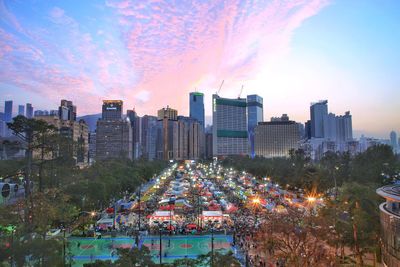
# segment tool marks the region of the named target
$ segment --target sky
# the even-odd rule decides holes
[[[19,104],[30,102],[37,109],[57,109],[61,99],[72,100],[77,106],[79,115],[101,113],[102,99],[120,99],[124,101],[124,109],[135,108],[139,115],[155,115],[157,110],[168,105],[178,110],[179,114],[188,115],[190,91],[205,92],[206,116],[211,116],[211,97],[218,89],[223,79],[224,84],[218,94],[223,97],[238,97],[243,85],[242,98],[248,94],[258,94],[264,98],[264,119],[287,113],[292,120],[303,122],[309,119],[310,102],[327,99],[329,111],[340,115],[349,110],[352,114],[355,137],[361,134],[387,139],[391,130],[400,131],[400,1],[394,0],[373,1],[363,0],[271,0],[267,1],[237,0],[213,1],[165,0],[93,0],[89,1],[73,0],[0,0],[0,108],[4,108],[4,100],[14,100],[14,112]]]

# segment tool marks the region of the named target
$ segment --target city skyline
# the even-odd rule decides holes
[[[295,120],[303,123],[309,120],[309,103],[328,98],[330,111],[339,115],[350,109],[353,119],[355,136],[364,135],[387,138],[392,130],[399,132],[400,116],[395,100],[400,98],[398,87],[400,79],[396,73],[400,67],[400,52],[395,48],[400,39],[400,19],[396,15],[400,8],[399,2],[389,1],[384,4],[367,1],[362,2],[328,1],[271,2],[251,5],[247,2],[174,4],[170,5],[165,1],[155,1],[139,4],[129,1],[99,1],[79,3],[79,10],[75,1],[27,4],[0,0],[0,69],[1,108],[5,100],[14,100],[14,113],[17,105],[29,102],[37,109],[54,109],[60,99],[71,99],[78,107],[78,115],[99,113],[102,99],[123,99],[126,109],[135,107],[139,115],[154,114],[161,107],[168,105],[178,110],[179,114],[189,114],[188,94],[196,89],[205,93],[205,113],[208,118],[211,114],[211,95],[217,91],[221,81],[226,80],[219,94],[223,97],[237,97],[243,84],[242,95],[257,94],[264,98],[264,120],[285,113]]]

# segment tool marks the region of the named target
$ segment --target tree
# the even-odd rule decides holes
[[[198,266],[226,266],[239,267],[241,266],[240,262],[234,257],[232,252],[231,251],[225,254],[217,251],[214,251],[212,256],[212,252],[208,252],[210,253],[204,255],[200,255],[197,260],[198,262]],[[212,257],[213,259],[213,265],[212,264]]]
[[[143,246],[142,248],[122,249],[117,249],[118,256],[119,256],[118,260],[115,261],[115,266],[120,267],[132,267],[139,266],[148,267],[157,266],[152,260],[150,253],[150,251],[147,247]]]
[[[199,266],[199,261],[197,259],[183,258],[184,259],[180,259],[174,260],[174,261],[171,265],[171,266],[176,267],[194,267]]]
[[[91,263],[87,263],[83,264],[83,267],[109,267],[116,266],[110,261],[112,260],[101,261],[103,260],[96,260],[95,262]]]
[[[34,148],[35,149],[39,147],[44,136],[55,131],[55,127],[48,124],[44,121],[40,120],[26,118],[26,117],[20,115],[15,117],[11,123],[7,123],[7,125],[17,137],[19,137],[22,141],[26,143],[26,151],[27,165],[25,173],[25,184],[29,185],[32,178],[32,161]],[[42,184],[42,177],[39,176],[39,188],[40,192],[43,189]],[[27,196],[29,196],[30,192],[29,186],[27,186],[26,189]]]
[[[286,213],[270,214],[267,221],[261,227],[256,236],[256,239],[263,250],[267,251],[276,258],[284,258],[289,266],[329,266],[334,263],[334,256],[329,250],[327,244],[322,240],[326,234],[323,229],[318,224],[318,218],[314,216],[305,214],[304,211],[299,211],[295,209],[288,208]]]

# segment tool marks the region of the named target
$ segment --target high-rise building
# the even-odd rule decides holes
[[[204,129],[205,125],[205,119],[204,100],[204,94],[199,92],[191,92],[189,96],[190,104],[190,117],[196,119],[200,124],[203,129]]]
[[[25,106],[23,105],[19,105],[18,108],[18,115],[26,116],[25,115]]]
[[[337,137],[337,118],[335,114],[331,113],[328,113],[323,119],[323,130],[324,134],[323,137],[327,140],[332,141],[336,141]]]
[[[133,149],[132,147],[133,154],[133,158],[136,159],[140,158],[142,154],[141,153],[141,141],[142,137],[141,130],[142,132],[141,121],[141,117],[137,116],[137,114],[134,109],[130,110],[127,110],[127,116],[129,119],[131,124],[132,130],[132,143]]]
[[[298,125],[295,121],[290,121],[285,113],[280,119],[274,118],[269,122],[260,122],[255,128],[255,152],[256,156],[260,156],[269,158],[278,157],[288,157],[291,149],[295,149],[299,148],[300,134],[300,130]]]
[[[248,139],[247,116],[247,102],[245,98],[229,99],[220,97],[214,93],[212,106],[213,106],[213,156],[238,155],[247,155],[249,150]]]
[[[2,112],[0,112],[0,137],[5,137],[6,130],[7,126],[5,121],[4,120],[4,113]]]
[[[10,122],[12,121],[12,117],[13,101],[11,100],[9,101],[5,101],[4,116],[4,121],[6,122]]]
[[[213,137],[211,132],[205,134],[205,158],[207,159],[211,159],[213,156]]]
[[[93,163],[95,158],[96,158],[96,132],[89,132],[89,142],[88,140],[89,146],[89,163]]]
[[[248,126],[248,130],[250,149],[250,156],[253,157],[255,156],[254,147],[254,130],[258,123],[263,121],[263,98],[257,95],[248,95],[247,98],[247,106]]]
[[[390,134],[390,143],[394,153],[397,154],[398,148],[397,139],[397,135],[395,131],[391,131]]]
[[[89,164],[89,130],[87,125],[84,120],[75,121],[71,120],[64,120],[56,115],[49,115],[48,111],[41,113],[43,114],[39,116],[38,111],[35,111],[35,119],[42,120],[55,127],[62,136],[72,139],[76,144],[71,152],[72,156],[76,160],[76,164],[83,166]],[[35,158],[40,156],[36,153],[34,153]]]
[[[33,116],[33,109],[32,104],[28,103],[26,105],[26,117],[28,118],[32,118]]]
[[[102,118],[97,121],[96,144],[96,159],[103,160],[109,158],[115,158],[122,157],[132,159],[132,128],[129,121],[122,119],[123,102],[120,100],[104,100],[102,108]]]
[[[308,120],[307,121],[305,124],[305,131],[304,138],[307,139],[311,139],[311,122],[312,121]]]
[[[176,121],[178,115],[177,110],[173,109],[168,106],[165,108],[161,108],[163,109],[158,110],[158,120],[163,120],[165,118],[169,120],[173,120]]]
[[[351,117],[350,111],[345,112],[345,115],[340,116],[336,116],[336,141],[340,143],[348,142],[353,140],[352,119],[352,115]]]
[[[105,120],[120,120],[122,119],[123,105],[123,101],[121,100],[103,100],[102,111],[102,119]]]
[[[142,136],[141,141],[141,149],[143,158],[144,158],[148,160],[153,160],[157,158],[157,137],[162,135],[161,134],[162,129],[160,123],[158,123],[157,117],[153,116],[146,115],[142,117],[141,124],[141,129],[142,127],[141,134]]]
[[[61,120],[65,120],[76,121],[76,117],[77,111],[76,106],[74,106],[72,101],[65,100],[61,100],[61,104],[60,105],[58,114]]]
[[[158,115],[157,117],[159,122],[162,126],[162,136],[160,141],[162,145],[162,150],[158,150],[157,155],[158,159],[171,160],[175,159],[178,155],[179,125],[177,119],[177,110],[171,108],[168,106],[159,110],[158,111]]]
[[[312,103],[310,107],[311,127],[311,137],[318,138],[323,138],[325,137],[324,132],[324,127],[325,121],[328,115],[328,109],[327,105],[328,101],[327,100],[323,100],[316,103]]]
[[[204,131],[200,123],[195,119],[190,117],[178,116],[178,154],[174,155],[174,159],[180,159],[178,160],[189,159],[199,159],[201,155],[201,151],[202,139],[204,135]]]

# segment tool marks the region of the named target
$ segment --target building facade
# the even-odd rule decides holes
[[[243,98],[234,99],[222,98],[215,94],[214,94],[212,99],[213,113],[213,156],[242,155],[247,155],[249,150],[248,139],[247,116],[247,101]]]
[[[288,157],[291,149],[298,149],[300,140],[300,130],[298,125],[295,121],[290,121],[288,117],[284,114],[280,119],[274,118],[269,122],[260,122],[255,128],[255,155],[268,158],[281,157]]]
[[[250,149],[249,153],[251,157],[255,157],[254,144],[254,132],[255,128],[258,124],[258,123],[263,121],[263,98],[257,95],[248,95],[247,98],[247,105],[248,127],[248,133],[249,139]]]
[[[121,100],[103,100],[102,111],[102,119],[105,120],[120,120],[122,119],[123,105],[123,101]]]
[[[120,100],[103,100],[102,113],[102,118],[97,121],[96,134],[96,160],[104,160],[110,158],[127,158],[132,159],[132,128],[130,122],[122,118],[123,102]]]
[[[58,114],[59,114],[61,120],[65,120],[76,121],[77,110],[76,106],[73,105],[72,101],[65,100],[61,100],[61,104],[60,105]]]
[[[32,118],[33,116],[33,109],[32,104],[28,103],[26,105],[26,117],[28,118]]]
[[[133,109],[131,110],[127,110],[127,116],[129,119],[132,129],[132,147],[133,159],[137,159],[141,157],[142,155],[142,151],[141,142],[142,136],[141,131],[142,133],[142,128],[141,124],[142,122],[142,118],[137,115],[136,111]]]
[[[386,202],[382,203],[379,207],[380,211],[381,233],[382,247],[382,255],[383,261],[385,266],[394,267],[400,266],[400,185],[389,185],[381,188],[377,189],[377,194],[384,198],[385,198]]]
[[[76,144],[73,150],[73,158],[75,159],[78,166],[83,166],[89,164],[89,129],[86,123],[82,120],[78,121],[64,120],[60,119],[58,116],[52,115],[40,115],[33,117],[38,120],[42,120],[55,127],[62,136],[72,139]]]
[[[323,138],[325,137],[324,130],[324,124],[326,124],[326,119],[328,115],[328,109],[327,105],[328,101],[327,100],[323,100],[316,103],[312,103],[310,107],[310,114],[311,137],[318,138]]]
[[[397,154],[398,152],[398,150],[397,135],[395,131],[391,131],[390,136],[390,144],[392,148],[394,153]]]
[[[19,105],[18,108],[18,115],[25,116],[25,105]]]
[[[158,120],[163,120],[165,118],[169,120],[176,121],[177,119],[178,114],[177,110],[173,109],[168,106],[165,108],[161,108],[163,109],[158,110]]]
[[[11,101],[5,101],[4,114],[4,121],[7,122],[11,122],[12,120],[13,105],[13,101],[9,100]]]
[[[204,130],[205,124],[205,118],[204,99],[204,94],[199,92],[191,92],[189,95],[189,106],[190,110],[189,117],[196,119],[200,124],[200,125]]]
[[[141,124],[141,129],[142,127],[141,133],[142,137],[141,138],[141,145],[142,157],[145,159],[149,160],[153,160],[157,158],[157,139],[158,135],[161,135],[161,130],[160,125],[158,122],[157,117],[153,116],[146,115],[142,117]]]

